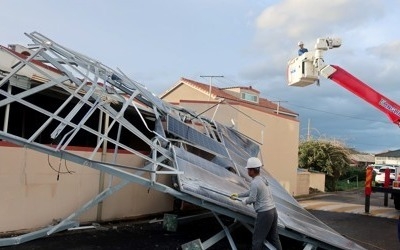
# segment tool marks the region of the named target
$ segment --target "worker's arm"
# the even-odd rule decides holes
[[[247,193],[248,198],[247,198],[242,201],[246,204],[251,204],[255,202],[256,201],[257,193],[257,188],[254,182],[252,182],[250,188],[250,189]]]
[[[231,199],[235,200],[239,200],[241,199],[237,199],[243,197],[248,197],[250,195],[250,191],[245,191],[247,192],[237,193],[232,193],[230,196]],[[244,198],[243,200],[245,200]]]
[[[238,195],[238,197],[248,197],[250,194],[250,190],[242,193],[240,193]]]

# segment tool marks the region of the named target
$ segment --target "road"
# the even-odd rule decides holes
[[[400,211],[394,209],[393,199],[388,199],[388,207],[384,206],[384,193],[372,193],[370,200],[370,209],[369,213],[365,213],[365,199],[364,190],[359,190],[320,194],[299,199],[300,204],[316,217],[339,233],[363,247],[370,250],[389,250],[400,249],[397,229],[400,215]]]
[[[359,190],[346,191],[342,192],[324,193],[319,194],[298,199],[301,205],[308,210],[318,210],[336,212],[340,212],[358,214],[389,218],[398,219],[400,214],[400,211],[394,209],[394,204],[392,199],[390,199],[390,193],[388,196],[388,205],[386,208],[384,205],[384,193],[373,193],[370,197],[370,201],[369,214],[365,213],[366,209],[365,204],[365,199],[364,190],[358,189]]]
[[[61,232],[46,238],[43,238],[18,245],[3,248],[8,250],[77,249],[81,250],[102,249],[112,249],[116,250],[131,249],[163,249],[167,250],[178,249],[183,244],[199,238],[203,241],[212,236],[221,229],[215,218],[211,217],[200,220],[179,224],[177,232],[166,232],[159,221],[154,223],[147,221],[137,222],[102,223],[100,228]],[[365,199],[363,190],[352,191],[320,194],[298,199],[300,203],[311,213],[334,230],[368,250],[395,250],[400,248],[397,232],[398,217],[400,213],[393,208],[393,200],[389,200],[389,207],[383,207],[383,193],[374,193],[371,197],[371,207],[369,215],[364,213],[364,203]],[[239,250],[248,249],[251,238],[251,234],[246,230],[237,229],[232,235]],[[303,249],[302,245],[281,236],[282,244],[285,250],[292,250]],[[208,250],[230,249],[228,241],[223,239]]]

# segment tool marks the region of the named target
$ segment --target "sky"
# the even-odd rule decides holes
[[[350,147],[362,152],[377,153],[400,149],[400,128],[375,108],[330,80],[322,78],[319,86],[314,84],[304,88],[288,86],[286,73],[288,61],[297,56],[298,42],[303,41],[307,49],[312,50],[317,38],[334,37],[342,38],[342,46],[325,52],[324,63],[340,66],[394,102],[400,103],[400,81],[397,74],[400,70],[400,33],[397,28],[400,21],[400,1],[360,0],[338,0],[330,1],[308,0],[154,0],[141,1],[137,0],[38,0],[34,1],[14,0],[0,0],[1,12],[1,26],[0,41],[2,45],[17,44],[26,45],[32,42],[23,34],[37,31],[64,46],[93,58],[114,69],[119,69],[134,80],[144,85],[155,94],[161,94],[171,87],[182,77],[208,84],[211,79],[203,76],[224,76],[212,79],[213,86],[224,88],[234,86],[251,86],[260,91],[261,96],[271,101],[279,101],[281,105],[299,114],[301,140],[309,135],[316,139],[338,140]]]

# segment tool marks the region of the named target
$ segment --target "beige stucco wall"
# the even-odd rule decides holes
[[[28,149],[14,146],[0,146],[1,165],[0,170],[0,195],[1,199],[0,212],[0,232],[6,232],[26,229],[30,230],[50,225],[53,221],[65,218],[83,205],[99,193],[99,187],[100,171],[69,162]],[[129,218],[169,211],[171,211],[173,200],[171,196],[152,190],[148,191],[147,189],[135,184],[129,184],[119,191],[104,201],[100,220],[107,220]],[[81,222],[95,221],[97,217],[97,205],[83,214],[77,220]],[[140,166],[141,162],[138,158],[128,154],[119,154],[118,161],[132,164],[132,166]],[[74,174],[61,174],[57,181],[57,174],[50,166],[57,170],[61,166],[61,171],[66,171],[66,166]],[[109,182],[109,176],[105,174],[104,186],[107,187]],[[169,182],[171,178],[161,178],[157,181]],[[75,151],[79,154],[89,156],[89,152]],[[107,154],[107,158],[112,159],[112,154]],[[113,182],[118,183],[118,179],[114,178]]]
[[[203,112],[218,102],[209,102],[208,95],[203,94],[197,90],[185,85],[181,85],[163,97],[163,100],[181,105],[202,114],[204,116],[212,118],[225,125],[232,126],[232,119],[235,124],[235,128],[242,133],[250,137],[260,143],[261,151],[261,156],[264,162],[266,168],[281,184],[290,194],[297,195],[297,178],[298,156],[299,132],[299,121],[288,119],[283,116],[262,112],[249,108],[238,105],[231,106],[224,104],[219,105],[205,112]]]
[[[391,164],[400,165],[400,158],[392,157],[375,157],[375,164]]]
[[[309,194],[310,182],[310,173],[308,172],[298,172],[297,177],[297,194],[295,195],[307,195]]]
[[[170,92],[162,98],[164,101],[171,102],[176,102],[179,100],[195,100],[200,101],[209,100],[211,99],[209,94],[192,88],[184,84],[181,84],[171,92]]]
[[[310,173],[310,187],[313,188],[317,189],[322,192],[325,192],[325,174],[323,173]]]

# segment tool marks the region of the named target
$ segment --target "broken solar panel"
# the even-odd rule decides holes
[[[212,152],[228,157],[226,149],[221,143],[211,138],[204,134],[189,126],[177,119],[171,116],[167,116],[167,131],[193,144],[198,145]]]
[[[238,131],[231,128],[225,126],[221,124],[217,123],[218,128],[223,135],[233,142],[234,145],[237,145],[237,148],[239,148],[247,152],[251,157],[255,157],[259,155],[260,150],[259,146],[253,141]]]
[[[206,200],[240,213],[255,217],[256,215],[252,206],[248,206],[244,205],[240,202],[232,200],[228,197],[232,193],[240,193],[248,190],[251,179],[239,176],[225,168],[210,162],[180,148],[174,147],[175,157],[177,168],[185,173],[182,175],[178,175],[179,185],[181,191]],[[267,180],[271,188],[278,212],[279,218],[278,224],[281,229],[297,231],[308,237],[328,242],[332,245],[341,248],[346,245],[345,249],[363,249],[353,242],[344,237],[320,221],[300,206],[296,200],[267,172],[264,169],[261,174],[263,178]],[[244,165],[237,167],[244,171]]]
[[[186,151],[181,148],[174,147],[175,159],[178,170],[183,171],[184,174],[178,176],[179,184],[181,191],[203,198],[208,199],[209,201],[226,207],[244,212],[249,215],[254,215],[254,210],[249,206],[245,206],[240,202],[229,199],[230,192],[242,192],[247,190],[249,186],[242,178],[225,168],[223,168],[219,165],[210,162],[198,156]]]
[[[143,169],[142,165],[136,166],[135,163],[111,164],[107,162],[95,162],[91,156],[78,155],[67,147],[68,143],[59,142],[59,149],[47,145],[35,143],[19,135],[14,135],[7,131],[0,131],[0,137],[23,147],[29,148],[108,173],[125,181],[139,184],[171,195],[209,210],[216,214],[226,215],[252,226],[255,214],[254,209],[228,197],[231,192],[241,192],[247,190],[251,180],[245,167],[248,156],[259,156],[260,149],[257,143],[235,130],[205,118],[200,118],[194,113],[183,108],[174,107],[155,96],[142,85],[96,61],[77,52],[68,49],[36,32],[26,34],[35,43],[33,47],[39,48],[38,57],[48,60],[47,64],[60,73],[47,70],[23,58],[13,58],[17,63],[29,65],[29,72],[51,80],[53,84],[41,82],[38,88],[20,89],[21,93],[9,93],[1,89],[3,105],[14,102],[37,112],[51,120],[74,127],[74,131],[69,136],[74,138],[76,132],[82,128],[85,132],[109,142],[141,158],[151,172],[149,180],[142,173],[138,174],[124,169]],[[269,181],[278,211],[280,234],[310,244],[314,248],[322,246],[326,249],[364,249],[331,229],[302,208],[292,196],[266,171],[262,171],[262,176]],[[134,134],[135,141],[131,144],[121,144],[119,134],[112,136],[109,132],[102,133],[84,124],[84,116],[71,125],[70,118],[38,108],[26,97],[42,90],[52,92],[54,86],[64,89],[65,98],[76,98],[91,107],[109,115],[112,125]],[[112,105],[107,102],[94,106],[87,98],[83,100],[81,92],[69,89],[70,85],[64,86],[63,81],[73,82],[77,85],[100,82],[104,86],[109,78],[115,88],[115,92],[110,93],[100,88],[100,96],[95,90],[90,98],[96,100],[100,97],[115,100]],[[152,112],[151,118],[155,116],[154,129],[138,119],[132,120],[125,119],[125,105],[134,105],[131,101],[134,97],[138,100],[144,100],[151,109],[146,108],[146,112]],[[0,69],[5,80],[23,73],[29,78],[32,74],[26,74],[18,66],[11,69]],[[160,174],[169,174],[177,181],[178,185],[168,186],[157,181]],[[151,156],[143,154],[133,147],[138,144],[148,145],[152,152]],[[82,207],[58,224],[58,228],[67,224],[72,218],[88,207]],[[27,234],[23,240],[30,240],[44,236],[45,231]],[[88,203],[92,206],[97,205],[105,196],[96,196]],[[49,123],[45,123],[35,133],[35,137],[46,136],[43,129]],[[186,141],[185,147],[176,147],[176,138]],[[14,241],[0,238],[0,246]],[[167,127],[163,128],[163,120],[166,115]],[[91,155],[95,155],[99,149],[94,147]],[[161,143],[155,143],[151,138],[157,138]],[[226,236],[230,237],[229,232],[225,231]],[[189,125],[181,121],[190,121]],[[191,119],[195,119],[196,123],[192,123]],[[116,150],[114,156],[119,157]],[[62,76],[62,82],[57,80]],[[135,110],[141,113],[135,105]],[[16,111],[11,108],[11,114]],[[306,248],[311,249],[309,244]]]

